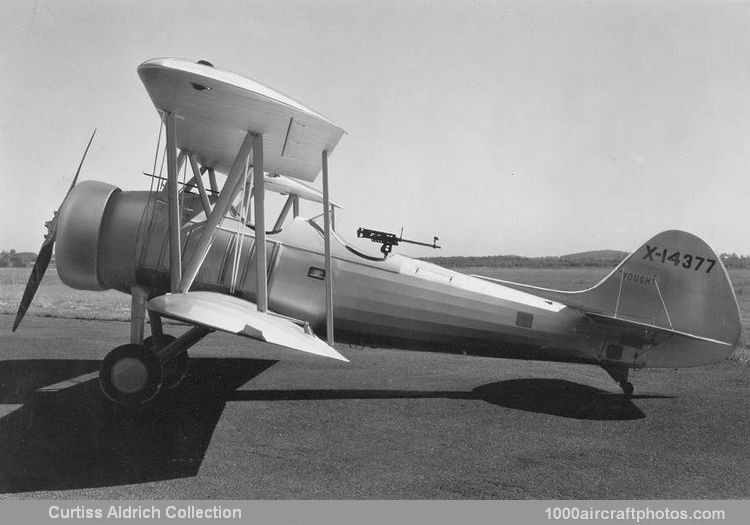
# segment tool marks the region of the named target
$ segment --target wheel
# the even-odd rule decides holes
[[[632,383],[628,381],[621,381],[620,385],[623,391],[627,397],[631,397],[634,391],[634,387]]]
[[[132,344],[127,344],[118,347],[111,351],[105,358],[102,363],[99,376],[100,386],[104,394],[111,400],[119,404],[131,406],[141,405],[154,398],[159,391],[162,383],[162,368],[154,352],[144,346]]]
[[[169,389],[173,389],[177,387],[186,376],[189,368],[189,359],[186,351],[180,353],[173,359],[163,365],[162,382],[162,388]],[[149,337],[144,340],[144,345],[148,350],[157,351],[162,349],[176,340],[176,338],[167,334],[160,334],[158,335]]]

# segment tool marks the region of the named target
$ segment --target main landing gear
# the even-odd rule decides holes
[[[211,331],[202,327],[193,327],[178,338],[162,333],[161,317],[149,311],[152,335],[144,339],[143,334],[145,319],[145,293],[134,288],[131,315],[131,343],[120,346],[109,352],[101,364],[99,378],[100,386],[104,394],[115,403],[127,406],[143,405],[151,400],[164,390],[176,388],[187,374],[189,366],[188,349]]]
[[[601,366],[619,385],[625,395],[626,399],[632,397],[634,390],[634,386],[628,379],[629,371],[629,367],[624,365],[602,364]]]
[[[142,344],[128,344],[117,347],[106,356],[101,365],[99,379],[102,391],[111,400],[119,404],[130,406],[142,405],[153,399],[160,391],[176,388],[187,374],[189,363],[187,349],[211,331],[201,327],[194,327],[178,338],[163,333],[145,339]]]

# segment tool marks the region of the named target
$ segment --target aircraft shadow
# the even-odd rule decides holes
[[[590,420],[632,420],[646,418],[645,414],[633,403],[631,399],[671,398],[673,396],[653,395],[635,395],[628,399],[622,393],[605,391],[589,386],[560,379],[517,379],[493,383],[475,388],[472,392],[477,398],[493,404],[509,408],[575,419]]]
[[[136,412],[115,407],[102,397],[96,378],[57,391],[37,392],[40,387],[98,370],[100,361],[40,360],[10,361],[0,362],[0,403],[24,404],[0,420],[0,493],[69,489],[128,484],[196,476],[217,423],[231,392],[277,362],[270,360],[201,358],[192,360],[190,372],[178,392],[168,392],[156,402]]]
[[[567,381],[552,379],[517,379],[486,384],[469,391],[337,390],[236,390],[277,362],[272,360],[198,358],[192,360],[190,373],[178,390],[167,393],[146,408],[130,410],[115,407],[102,397],[96,377],[55,391],[40,388],[98,370],[99,360],[25,360],[0,362],[0,404],[19,404],[23,405],[0,419],[0,493],[72,489],[140,483],[195,476],[198,472],[218,421],[228,401],[334,400],[339,399],[411,399],[434,398],[480,400],[502,407],[577,419],[604,420],[631,420],[646,417],[639,409],[622,395]]]
[[[457,391],[349,390],[239,390],[231,393],[229,398],[233,401],[333,400],[340,399],[413,399],[436,398],[474,400],[480,400],[502,407],[575,419],[594,420],[632,420],[644,418],[645,414],[629,399],[625,398],[623,394],[604,391],[593,387],[558,379],[515,379],[486,384],[467,392]],[[669,398],[672,396],[650,395],[632,396],[632,399]]]

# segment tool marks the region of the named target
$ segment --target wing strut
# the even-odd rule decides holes
[[[253,167],[254,207],[256,247],[257,289],[257,311],[262,312],[267,312],[268,308],[266,241],[264,200],[265,192],[265,185],[263,163],[263,135],[258,134],[254,136],[253,153]]]
[[[333,279],[331,249],[331,219],[332,211],[330,203],[328,169],[328,151],[323,150],[322,153],[322,174],[324,218],[324,231],[325,267],[326,303],[326,324],[327,342],[329,346],[333,347],[334,342],[333,311]]]
[[[290,194],[285,202],[281,211],[274,225],[272,230],[275,231],[280,230],[287,216],[293,205],[294,200],[296,196],[292,194]]]
[[[176,127],[176,119],[174,113],[167,113],[165,117],[166,131],[167,166],[168,176],[166,189],[168,204],[169,234],[170,287],[171,291],[175,292],[179,287],[182,274],[181,248],[180,244],[181,220],[178,196],[178,165],[176,141],[177,132]]]
[[[174,223],[170,212],[170,241],[177,236],[176,243],[170,242],[170,271],[172,279],[172,290],[182,293],[188,292],[194,281],[209,251],[219,225],[242,186],[241,181],[247,169],[247,160],[252,152],[254,188],[253,201],[254,208],[256,247],[255,251],[257,274],[257,292],[256,303],[258,312],[268,312],[268,287],[264,199],[265,195],[265,185],[263,165],[263,135],[248,131],[230,170],[225,184],[208,218],[195,250],[183,273],[180,260],[173,264],[173,244],[179,251],[179,212]],[[330,198],[328,172],[328,151],[321,151],[321,160],[323,180],[324,234],[326,300],[326,320],[327,342],[332,346],[334,342],[333,311],[333,274],[331,248],[332,210]],[[176,148],[169,148],[171,152],[168,156],[169,180],[170,185],[168,193],[171,213],[173,201],[177,207],[177,169]],[[167,136],[168,146],[175,143],[175,123],[173,115],[167,115]],[[200,178],[200,172],[194,156],[188,155],[197,183]],[[295,217],[298,212],[298,200],[296,196],[288,200],[286,208],[293,206]],[[199,183],[199,188],[205,208],[207,197],[203,185]],[[176,277],[178,282],[174,284]]]
[[[206,216],[208,216],[211,210],[210,202],[203,182],[202,175],[201,171],[196,158],[194,154],[190,154],[189,159],[194,176],[195,181],[198,187],[201,199],[204,209]]]
[[[221,192],[206,223],[193,255],[188,264],[177,289],[181,293],[185,293],[190,289],[208,253],[215,236],[217,228],[222,220],[241,187],[240,182],[245,169],[246,160],[254,146],[257,136],[251,132],[247,132],[239,151],[234,161]]]
[[[211,189],[214,193],[218,193],[218,187],[215,175],[213,168],[208,168],[209,180]]]

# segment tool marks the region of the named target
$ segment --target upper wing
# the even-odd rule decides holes
[[[332,152],[345,131],[318,113],[271,89],[245,77],[209,66],[182,59],[163,58],[146,61],[138,67],[138,73],[157,109],[177,115],[177,147],[195,154],[200,164],[224,173],[229,172],[247,131],[264,135],[264,168],[269,171],[312,182],[321,170],[321,151]]]
[[[314,335],[307,325],[302,326],[288,318],[271,313],[258,312],[255,304],[236,297],[212,292],[188,292],[168,294],[154,298],[148,302],[148,308],[163,316],[210,328],[248,337],[313,354],[345,361],[349,360]]]

